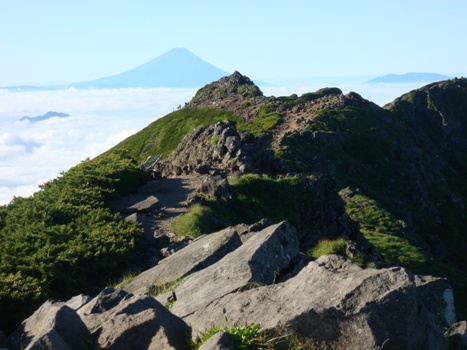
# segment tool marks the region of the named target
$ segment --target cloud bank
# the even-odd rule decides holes
[[[37,191],[39,185],[58,176],[72,166],[87,158],[93,158],[146,126],[158,118],[165,115],[191,99],[197,89],[126,89],[104,90],[71,90],[66,91],[16,92],[0,90],[0,205],[9,203],[14,196],[28,196]],[[70,114],[70,118],[53,118],[39,122],[19,121],[20,117],[42,115],[49,111],[56,111]]]

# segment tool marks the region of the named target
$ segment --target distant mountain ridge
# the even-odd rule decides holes
[[[28,86],[30,85],[4,87],[6,89],[14,91],[62,90],[73,88],[81,89],[94,88],[98,89],[103,88],[155,88],[159,87],[178,88],[184,88],[201,87],[224,76],[228,75],[228,73],[208,63],[185,48],[175,48],[162,55],[142,65],[128,71],[118,74],[89,81],[79,82],[67,84],[43,86]]]
[[[390,74],[380,77],[375,78],[368,81],[368,83],[388,83],[392,84],[409,83],[417,83],[419,82],[428,83],[440,81],[450,79],[450,77],[439,74],[433,73],[423,73],[412,72],[404,74]]]
[[[70,117],[70,115],[65,113],[58,112],[52,111],[50,111],[45,114],[41,116],[31,117],[25,116],[19,119],[21,121],[27,120],[28,121],[32,123],[34,123],[42,121],[53,118],[53,117],[64,118]]]

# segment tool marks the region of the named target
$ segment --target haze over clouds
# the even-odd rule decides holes
[[[63,171],[87,158],[96,156],[147,125],[156,119],[170,112],[179,105],[190,100],[196,89],[121,89],[119,90],[79,90],[36,92],[8,92],[0,89],[0,204],[6,204],[15,196],[28,196],[38,190],[38,185],[56,177]],[[33,117],[44,114],[49,111],[63,112],[70,114],[70,118],[54,118],[36,123],[17,120],[24,116]]]

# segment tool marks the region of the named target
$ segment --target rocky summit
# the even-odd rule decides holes
[[[108,238],[112,244],[84,235],[89,226],[77,233],[87,243],[96,239],[103,246],[91,261],[92,243],[86,255],[78,242],[66,252],[63,243],[85,218],[69,219],[62,207],[53,212],[60,228],[48,228],[59,241],[62,251],[53,267],[37,282],[27,269],[19,270],[42,294],[20,300],[45,301],[20,324],[0,335],[0,348],[15,349],[418,349],[466,349],[467,286],[467,241],[465,234],[467,195],[467,145],[464,137],[467,126],[467,79],[455,79],[434,83],[408,93],[382,108],[354,92],[344,94],[337,88],[326,88],[298,96],[266,97],[248,77],[236,72],[202,88],[184,107],[160,119],[102,155],[70,171],[80,186],[93,181],[92,171],[115,168],[121,156],[127,169],[110,172],[112,180],[98,200],[89,201],[89,189],[85,197],[89,206],[96,202],[100,220],[105,220],[104,209],[117,224],[110,231],[135,229],[128,251],[116,237]],[[2,239],[13,239],[12,219],[19,220],[20,201],[0,211]],[[92,278],[93,285],[67,287],[70,282],[61,271],[72,271],[74,278]],[[11,273],[2,281],[13,293],[18,274]],[[108,287],[104,276],[117,276],[130,275]],[[47,254],[58,249],[49,237]],[[70,178],[64,175],[65,188],[70,193]],[[10,305],[24,306],[11,296]],[[101,261],[114,272],[107,275]],[[127,168],[135,160],[142,166]],[[104,183],[101,172],[97,182]]]

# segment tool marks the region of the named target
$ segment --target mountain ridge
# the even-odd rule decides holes
[[[367,82],[371,84],[386,83],[390,84],[405,83],[423,83],[427,84],[428,83],[450,79],[450,77],[443,75],[435,73],[413,72],[402,74],[388,74],[384,76],[373,78]]]

